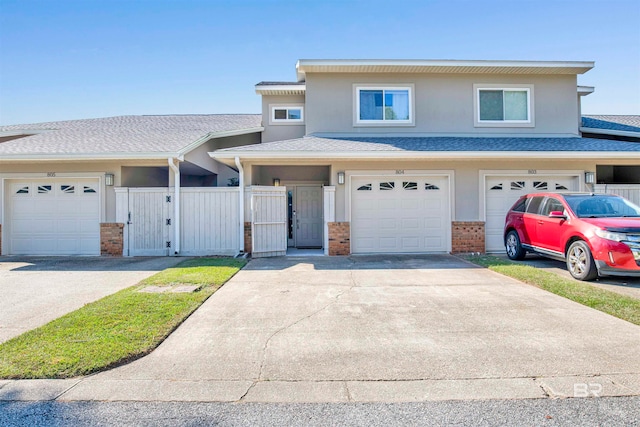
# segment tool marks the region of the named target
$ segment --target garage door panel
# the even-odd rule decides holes
[[[397,228],[397,224],[395,219],[389,218],[382,218],[377,222],[373,220],[370,221],[371,225],[367,228],[374,229],[379,226],[382,230],[396,230]]]
[[[379,240],[379,244],[381,248],[387,250],[392,251],[396,249],[397,249],[397,238],[395,237],[381,237]]]
[[[402,243],[402,247],[406,249],[410,249],[419,250],[420,248],[420,239],[416,237],[405,237],[401,238]]]
[[[418,210],[420,209],[422,205],[421,200],[415,199],[402,199],[400,202],[402,209],[409,210]]]
[[[9,182],[6,188],[10,189],[7,231],[9,253],[29,255],[99,255],[99,239],[100,203],[98,179],[49,179],[47,180]]]
[[[352,249],[353,253],[394,252],[441,252],[448,250],[450,216],[449,209],[449,200],[447,188],[448,178],[428,176],[413,177],[377,176],[379,177],[354,178],[352,182],[351,195],[351,235]],[[427,186],[437,185],[440,190],[428,190]],[[358,190],[358,188],[369,188],[373,190]],[[374,201],[376,208],[371,208]],[[386,190],[380,188],[392,188]]]
[[[419,230],[422,222],[417,218],[406,218],[401,220],[401,223],[402,229],[407,230]]]
[[[517,200],[520,196],[534,192],[553,191],[578,191],[578,178],[574,176],[561,176],[547,175],[525,176],[512,175],[514,176],[486,176],[485,181],[485,231],[486,251],[491,252],[500,252],[504,251],[503,233],[505,218],[509,209]]]

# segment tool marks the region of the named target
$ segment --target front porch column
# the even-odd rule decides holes
[[[323,244],[324,250],[325,255],[329,255],[329,223],[335,222],[335,186],[324,186],[323,202],[324,234]]]

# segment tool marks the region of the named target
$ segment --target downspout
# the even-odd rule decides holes
[[[239,216],[240,221],[239,234],[239,254],[244,254],[244,224],[245,220],[244,215],[244,171],[239,157],[235,157],[235,163],[238,170],[239,176]]]
[[[174,219],[173,223],[174,229],[174,238],[175,242],[174,249],[174,255],[178,255],[180,252],[180,244],[181,240],[180,231],[180,181],[179,158],[177,165],[175,162],[176,159],[172,158],[168,158],[168,162],[169,166],[174,173]]]

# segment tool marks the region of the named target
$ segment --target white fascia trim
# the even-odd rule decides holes
[[[596,64],[592,61],[537,61],[515,60],[444,60],[404,59],[400,60],[390,59],[299,59],[296,65],[296,69],[304,69],[304,66],[364,66],[388,65],[397,66],[463,66],[476,67],[480,66],[501,67],[525,67],[558,68],[592,67]]]
[[[592,128],[584,127],[580,127],[579,130],[583,133],[587,133],[600,134],[620,136],[640,138],[640,132],[626,131],[613,130],[607,129]]]
[[[296,91],[301,93],[305,93],[306,89],[306,85],[255,85],[255,92],[258,94],[263,94],[263,92],[289,92]]]
[[[595,88],[596,87],[590,86],[577,86],[577,92],[579,96],[586,96],[594,92]]]
[[[211,139],[221,138],[261,132],[265,130],[263,126],[258,127],[243,129],[215,132],[211,132],[207,134],[188,145],[183,148],[179,152],[179,157],[183,156]]]
[[[285,151],[276,153],[268,152],[234,152],[230,151],[225,153],[209,152],[210,156],[215,159],[234,159],[238,157],[242,159],[258,159],[263,160],[272,159],[276,160],[281,159],[347,159],[351,160],[366,159],[376,160],[397,159],[411,160],[416,159],[494,159],[498,158],[569,159],[634,158],[640,158],[640,152],[616,152],[612,151],[598,152],[586,152],[566,151],[523,151],[519,152],[509,151],[496,151],[441,152],[434,151],[426,152],[391,152],[387,151],[369,152],[313,152]]]
[[[0,157],[0,162],[7,161],[21,161],[25,160],[40,161],[78,160],[128,160],[132,159],[136,160],[153,159],[166,159],[170,157],[174,157],[182,160],[185,158],[181,154],[173,153],[160,152],[158,153],[93,153],[71,154],[2,154]]]
[[[305,66],[320,66],[327,67],[336,66],[340,67],[351,66],[357,67],[366,66],[412,66],[435,67],[502,67],[506,68],[521,67],[552,68],[583,68],[592,69],[595,65],[595,61],[529,61],[511,60],[507,61],[501,60],[396,60],[364,59],[360,60],[346,59],[299,59],[296,64],[297,77],[299,81],[305,81],[304,77],[306,72]]]

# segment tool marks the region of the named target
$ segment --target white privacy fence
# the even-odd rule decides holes
[[[605,193],[616,194],[621,196],[629,200],[637,205],[640,205],[640,184],[596,184],[594,187],[594,193]]]
[[[180,254],[197,256],[210,255],[236,255],[241,245],[239,241],[241,221],[238,215],[239,188],[199,188],[181,188],[180,212],[181,216],[180,233],[181,237]],[[172,189],[162,188],[116,188],[116,221],[124,224],[124,254],[130,256],[164,256],[174,254],[176,246],[174,239],[173,204],[174,193]]]

